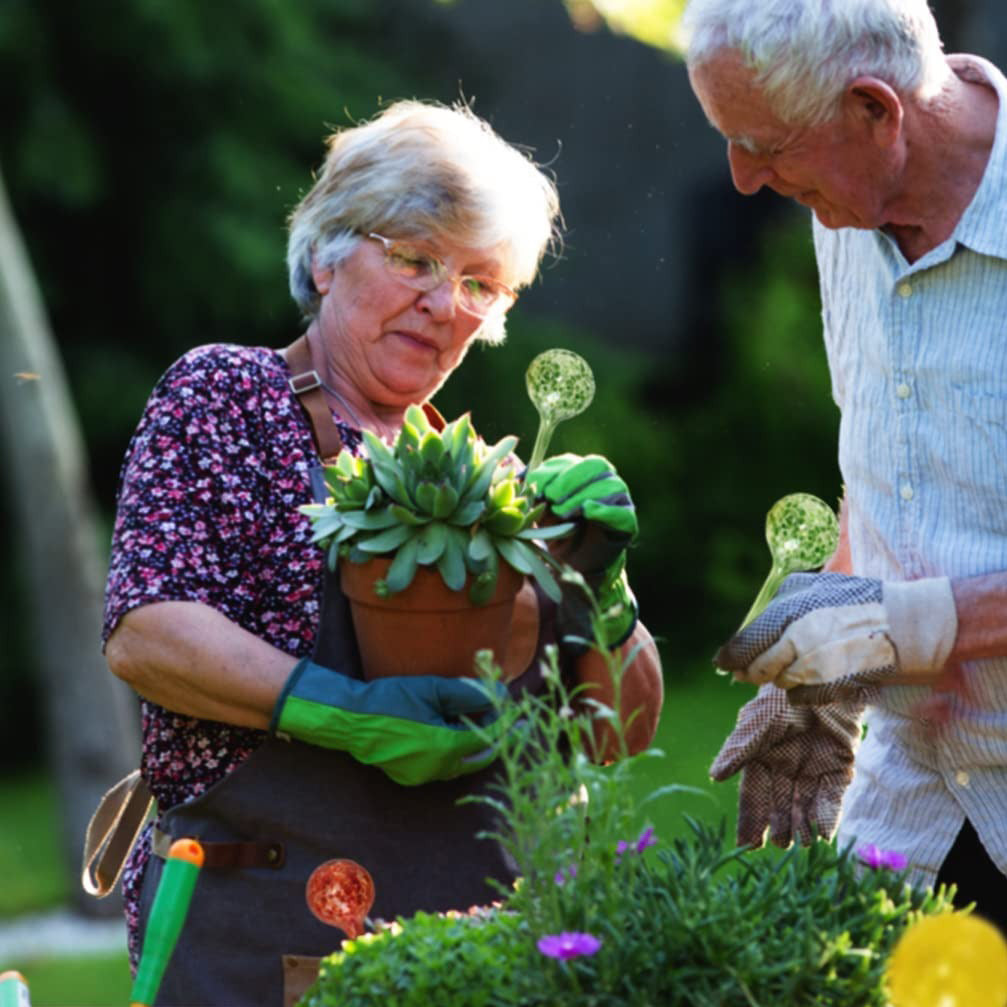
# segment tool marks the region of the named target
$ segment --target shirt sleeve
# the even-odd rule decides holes
[[[111,549],[103,637],[105,642],[120,620],[132,608],[159,601],[180,600],[206,603],[238,622],[249,589],[240,576],[262,517],[260,486],[264,471],[254,377],[239,356],[220,347],[206,347],[190,352],[171,367],[157,384],[127,451],[120,482]]]

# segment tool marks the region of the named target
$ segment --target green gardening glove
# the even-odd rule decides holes
[[[598,455],[561,454],[548,459],[526,476],[526,483],[536,496],[545,500],[553,514],[561,521],[574,521],[577,527],[572,536],[556,541],[553,552],[556,558],[581,573],[594,594],[602,613],[602,630],[605,644],[612,648],[626,641],[636,624],[638,607],[625,573],[626,551],[639,532],[636,512],[627,485],[607,459]],[[594,637],[590,604],[582,589],[575,585],[564,583],[562,600],[557,613],[557,628],[563,645],[574,652],[583,652]]]
[[[394,677],[363,682],[304,658],[294,667],[277,702],[270,727],[275,734],[285,734],[316,746],[345,751],[360,762],[380,768],[396,783],[408,786],[449,779],[478,771],[491,763],[496,754],[462,717],[482,727],[505,726],[497,717],[488,689],[477,681],[434,676]]]

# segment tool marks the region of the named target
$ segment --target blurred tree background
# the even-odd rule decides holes
[[[225,5],[155,0],[4,0],[0,7],[0,163],[68,373],[107,537],[120,460],[153,382],[171,360],[195,344],[218,341],[284,346],[300,329],[283,267],[285,216],[309,183],[326,131],[373,114],[382,102],[411,95],[451,102],[463,94],[512,142],[531,144],[557,175],[566,213],[566,249],[514,312],[506,348],[475,351],[438,400],[447,415],[472,407],[476,424],[491,438],[513,429],[529,444],[536,416],[524,393],[523,371],[534,354],[553,344],[578,349],[595,367],[600,393],[588,413],[560,429],[554,448],[610,455],[635,491],[644,531],[630,567],[646,620],[662,641],[668,678],[694,673],[739,618],[768,567],[761,526],[767,506],[783,493],[803,489],[836,500],[835,427],[818,330],[817,291],[806,218],[771,200],[741,201],[731,193],[718,140],[704,124],[675,59],[620,31],[654,42],[665,30],[633,16],[657,13],[666,27],[680,3],[622,4],[526,0],[503,11],[480,0],[440,4],[427,0],[247,0]],[[24,572],[15,561],[0,580],[3,644],[0,654],[0,745],[6,765],[38,759],[38,694],[23,599]],[[529,57],[506,72],[480,49],[523,18],[553,47],[557,36],[582,65],[561,73],[560,61]],[[506,99],[530,75],[542,90],[542,110]],[[683,108],[681,122],[669,121],[664,107]],[[2,375],[4,396],[15,392],[11,375]],[[651,184],[653,213],[639,188]]]
[[[285,216],[309,184],[326,132],[372,115],[385,101],[414,96],[452,102],[463,96],[510,141],[528,146],[557,176],[567,225],[565,247],[515,309],[504,349],[476,349],[437,400],[448,416],[469,408],[487,438],[517,432],[528,449],[536,416],[524,393],[523,373],[532,356],[551,345],[576,349],[594,365],[600,391],[589,412],[560,428],[553,449],[606,453],[626,476],[639,506],[643,532],[629,566],[646,621],[661,642],[671,703],[676,682],[708,676],[709,657],[742,616],[769,566],[761,528],[767,508],[784,493],[808,490],[834,503],[841,493],[835,447],[838,414],[832,402],[820,337],[818,295],[807,214],[768,194],[745,200],[732,192],[720,140],[703,120],[670,37],[682,0],[254,0],[216,4],[182,0],[0,0],[0,167],[47,309],[80,421],[106,549],[118,471],[129,438],[156,377],[186,348],[215,341],[284,346],[298,333],[301,321],[286,291]],[[42,761],[40,681],[31,639],[24,556],[11,547],[0,583],[0,755],[6,768],[38,766]],[[999,0],[949,0],[935,5],[950,49],[965,47],[996,59],[1006,34]],[[9,492],[18,482],[9,459],[0,456],[0,479]],[[9,493],[0,494],[0,527],[13,526]],[[0,395],[18,394],[15,376],[2,374]]]

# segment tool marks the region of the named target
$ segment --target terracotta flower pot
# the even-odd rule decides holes
[[[451,591],[434,568],[419,567],[412,583],[405,590],[383,598],[374,593],[374,583],[386,575],[391,559],[377,556],[365,563],[340,562],[341,589],[349,600],[365,678],[411,675],[438,675],[444,677],[475,677],[474,656],[482,648],[492,649],[507,679],[521,673],[532,657],[527,653],[530,636],[537,640],[538,614],[534,591],[524,577],[501,561],[496,591],[488,603],[475,607],[468,598],[468,582],[461,591]],[[529,632],[529,619],[534,618],[534,632]],[[516,604],[520,591],[522,602]]]

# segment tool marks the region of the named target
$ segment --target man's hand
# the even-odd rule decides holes
[[[401,785],[417,785],[437,780],[446,780],[478,771],[494,760],[493,748],[465,720],[494,731],[506,729],[505,718],[498,719],[488,688],[475,680],[443,678],[435,676],[391,677],[365,683],[305,659],[296,664],[277,703],[270,728],[277,734],[286,734],[313,745],[344,751],[363,763],[376,766]]]
[[[832,573],[791,575],[763,613],[721,647],[713,660],[718,667],[734,672],[737,679],[761,685],[770,682],[791,692],[792,703],[817,704],[852,698],[864,701],[878,685],[936,682],[957,638],[957,615],[949,579],[935,578],[905,582],[891,582]]]
[[[711,766],[710,777],[721,783],[741,770],[737,833],[738,845],[763,846],[767,830],[772,843],[785,848],[795,839],[806,844],[816,837],[830,839],[837,826],[843,795],[852,778],[854,755],[860,736],[859,722],[864,707],[837,703],[819,707],[792,707],[783,691],[769,684],[739,711],[737,724]]]
[[[544,499],[559,520],[576,522],[577,528],[570,537],[555,541],[552,551],[555,557],[581,573],[596,597],[603,614],[605,642],[609,647],[617,646],[629,637],[637,621],[637,605],[625,575],[626,550],[638,533],[636,511],[627,486],[608,460],[598,455],[582,456],[563,454],[548,459],[527,475],[527,484],[538,498]],[[575,585],[563,584],[563,597],[558,614],[560,639],[592,639],[590,612],[582,590]],[[584,645],[575,645],[571,649],[582,650]]]

